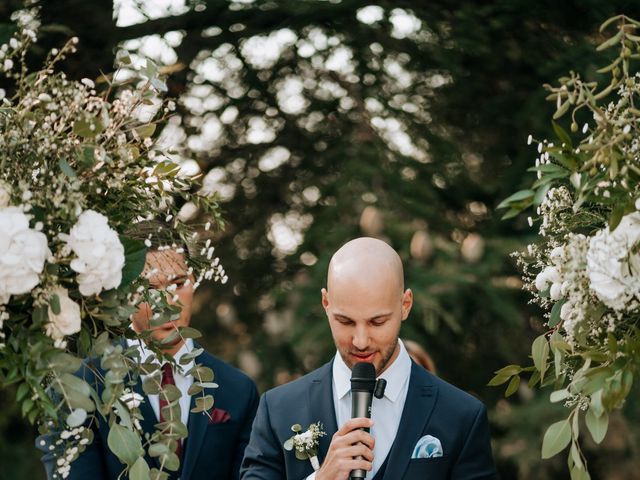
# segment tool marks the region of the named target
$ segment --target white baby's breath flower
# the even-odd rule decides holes
[[[6,303],[11,295],[20,295],[30,292],[40,281],[39,275],[43,272],[45,260],[51,256],[45,234],[29,228],[29,219],[19,207],[5,207],[0,209],[0,305]]]
[[[58,299],[60,310],[58,314],[54,313],[52,306],[49,304],[48,313],[49,323],[46,330],[48,335],[55,340],[61,339],[66,336],[74,334],[80,331],[81,327],[81,315],[79,305],[68,296],[68,291],[61,287],[57,287],[51,292],[52,296],[56,295]]]
[[[71,268],[78,273],[78,281],[80,293],[85,296],[97,294],[104,290],[115,288],[119,286],[122,278],[122,269],[125,261],[124,248],[119,240],[117,232],[109,226],[107,217],[92,210],[87,210],[80,215],[77,222],[71,230],[69,236],[62,236],[77,256],[70,264]]]

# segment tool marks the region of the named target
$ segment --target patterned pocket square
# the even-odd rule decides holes
[[[441,443],[439,439],[430,435],[426,435],[419,439],[419,440],[414,448],[411,458],[413,459],[426,458],[443,457],[443,451]]]
[[[228,422],[231,418],[229,412],[223,409],[217,408],[213,408],[209,413],[210,417],[209,422],[211,424],[220,424]]]

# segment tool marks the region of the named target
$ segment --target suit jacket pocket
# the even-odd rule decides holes
[[[448,478],[450,467],[450,461],[449,456],[441,456],[443,457],[411,459],[403,479],[406,480],[447,480]]]

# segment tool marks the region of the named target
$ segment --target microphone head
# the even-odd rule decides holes
[[[362,391],[373,392],[376,384],[376,374],[374,365],[372,363],[364,362],[358,362],[352,367],[351,386],[351,391]]]

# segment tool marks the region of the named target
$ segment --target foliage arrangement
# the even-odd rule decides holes
[[[589,479],[588,467],[580,445],[581,426],[585,425],[595,442],[600,443],[607,433],[609,413],[622,407],[638,374],[640,359],[640,198],[640,74],[632,63],[640,58],[640,22],[620,14],[601,25],[601,31],[616,26],[615,33],[597,47],[598,51],[619,48],[618,56],[596,72],[608,78],[606,82],[586,80],[576,72],[559,79],[559,86],[546,85],[549,100],[556,102],[555,121],[569,116],[570,134],[554,122],[558,142],[539,141],[535,167],[530,168],[538,176],[531,189],[520,191],[503,201],[500,207],[507,208],[506,219],[532,207],[536,208],[539,231],[538,241],[515,255],[523,271],[523,279],[534,300],[547,311],[547,331],[532,343],[533,367],[510,365],[498,371],[490,384],[499,385],[508,382],[507,395],[514,393],[519,385],[521,372],[533,372],[528,385],[554,386],[549,401],[563,403],[570,410],[567,418],[551,425],[545,433],[542,448],[542,458],[550,458],[569,446],[568,463],[572,479]]]
[[[123,471],[132,479],[167,478],[167,470],[177,470],[176,442],[186,436],[186,426],[180,422],[179,403],[180,391],[173,386],[160,387],[160,361],[165,356],[146,331],[138,335],[130,327],[130,316],[141,302],[149,302],[153,310],[152,327],[179,317],[181,309],[171,301],[172,292],[155,291],[141,275],[148,247],[184,252],[195,287],[208,278],[226,283],[225,273],[211,245],[210,224],[221,225],[216,199],[201,192],[195,178],[186,176],[152,140],[157,125],[165,120],[175,106],[159,97],[167,89],[154,64],[149,61],[143,69],[135,69],[126,55],[119,55],[119,63],[129,71],[128,81],[117,81],[118,76],[103,77],[101,90],[91,80],[73,81],[57,70],[59,62],[76,50],[77,38],[50,52],[42,69],[31,73],[26,67],[29,48],[37,38],[38,14],[36,9],[23,9],[12,16],[17,26],[9,41],[0,47],[0,80],[7,88],[0,91],[0,385],[17,384],[17,401],[25,418],[58,435],[50,448],[57,459],[57,476],[66,478],[70,464],[92,440],[91,425],[101,417],[110,424],[109,447],[123,463]],[[163,396],[169,403],[162,415],[168,420],[147,439],[140,429],[140,397],[129,390],[142,374],[146,375],[143,390]],[[206,413],[214,403],[204,389],[213,387],[213,371],[198,364],[185,373],[195,376],[191,394],[198,395],[196,411]],[[158,218],[175,233],[171,239],[150,229],[142,239],[133,234],[136,224]],[[99,390],[74,374],[81,368],[95,368],[98,364],[104,372]],[[142,364],[137,346],[127,348],[126,338],[146,342],[157,356]],[[177,337],[196,338],[199,332],[182,326],[163,342],[173,342]],[[146,452],[159,458],[160,469],[151,469],[142,456]],[[198,212],[207,224],[188,223],[186,212]],[[181,358],[179,364],[188,365],[201,351],[194,350]]]

